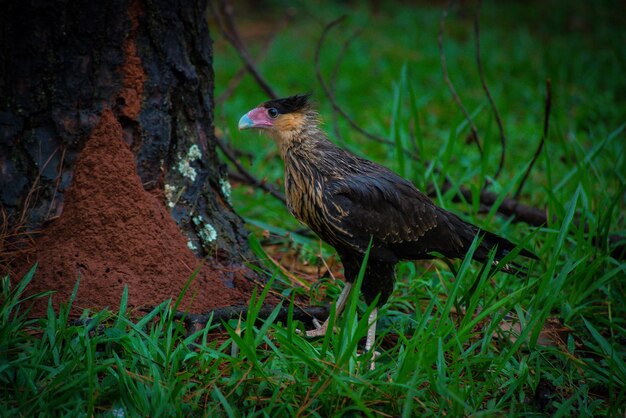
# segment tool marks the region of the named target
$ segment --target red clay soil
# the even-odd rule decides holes
[[[63,213],[47,227],[36,241],[36,258],[39,264],[35,277],[27,289],[28,294],[54,289],[53,304],[57,308],[60,301],[67,301],[79,276],[80,284],[73,312],[80,313],[84,308],[99,309],[107,307],[114,310],[118,307],[124,286],[128,286],[130,307],[155,306],[168,298],[176,298],[193,272],[201,263],[187,247],[186,239],[168,213],[162,200],[144,190],[136,173],[134,156],[124,141],[122,128],[111,111],[105,109],[99,124],[92,133],[75,166],[73,182],[66,194]],[[223,268],[213,266],[203,266],[185,295],[180,309],[200,314],[217,307],[247,304],[252,285],[244,276],[244,268]],[[44,314],[48,298],[37,302],[33,314]],[[24,272],[27,268],[26,262],[20,270]]]

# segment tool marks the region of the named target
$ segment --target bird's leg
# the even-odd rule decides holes
[[[335,318],[338,318],[340,314],[345,306],[346,302],[352,286],[352,284],[347,281],[336,302],[335,307]],[[316,329],[306,331],[306,337],[316,337],[325,335],[329,324],[330,316],[329,316],[322,325],[316,320],[314,320],[314,324],[316,327]]]
[[[369,326],[366,339],[365,346],[365,351],[368,352],[373,348],[375,340],[376,332],[376,325],[378,310],[376,306],[370,314],[368,318],[368,322]],[[375,370],[375,359],[378,354],[375,350],[372,354],[372,359],[370,365],[370,370]]]

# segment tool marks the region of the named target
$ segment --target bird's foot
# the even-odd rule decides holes
[[[327,321],[324,322],[326,323],[321,323],[317,318],[313,318],[312,322],[315,328],[315,329],[319,329],[324,327],[327,325]]]
[[[312,321],[315,328],[314,329],[305,331],[304,333],[300,330],[296,330],[296,334],[297,333],[301,335],[303,334],[307,337],[311,338],[316,337],[325,336],[328,326],[328,319],[323,323],[319,323],[321,322],[314,317]]]
[[[375,359],[381,355],[381,353],[380,352],[375,350],[375,351],[372,352],[372,356],[370,361],[369,368],[371,370],[375,370]]]
[[[378,312],[378,308],[374,308],[370,314],[368,321],[370,325],[368,329],[365,347],[366,352],[372,351],[372,354],[370,366],[369,365],[370,370],[375,370],[375,359],[381,354],[377,351],[373,350],[375,341],[376,328],[376,324]]]
[[[328,326],[328,319],[323,323],[321,323],[316,319],[314,317],[313,322],[315,329],[309,330],[305,332],[305,335],[310,338],[323,336],[326,334]]]
[[[369,370],[375,370],[375,360],[382,354],[378,351],[374,350],[372,353],[371,358],[369,361]],[[368,351],[363,351],[360,355],[359,357],[364,357],[367,355]],[[358,363],[360,367],[361,362],[359,360]]]
[[[315,318],[313,318],[313,324],[315,329],[304,332],[307,337],[315,337],[324,336],[328,330],[329,322],[331,315],[323,322],[325,323],[321,323]],[[344,307],[352,286],[348,281],[345,285],[335,304],[335,317],[338,318],[342,311]],[[334,326],[332,330],[335,330]]]

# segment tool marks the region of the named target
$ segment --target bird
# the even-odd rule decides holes
[[[359,273],[364,257],[369,248],[369,255],[360,290],[365,302],[370,305],[377,301],[368,318],[368,330],[365,345],[366,353],[374,347],[378,309],[388,301],[394,287],[396,264],[403,260],[420,260],[431,259],[441,255],[449,259],[464,258],[478,234],[480,241],[472,255],[473,259],[483,263],[489,262],[491,250],[495,251],[493,261],[495,265],[517,246],[512,242],[463,220],[458,216],[438,206],[412,183],[389,169],[340,147],[331,142],[321,126],[321,120],[309,94],[298,94],[291,96],[267,101],[250,110],[239,119],[238,130],[257,129],[275,141],[284,164],[284,184],[287,207],[295,217],[336,250],[344,269],[345,285],[335,303],[336,318],[340,315]],[[305,332],[308,337],[322,336],[328,331],[329,318],[322,324],[315,322],[316,328]],[[508,263],[500,268],[507,273],[516,273],[515,265]],[[539,258],[529,250],[521,249],[518,254],[533,259]]]

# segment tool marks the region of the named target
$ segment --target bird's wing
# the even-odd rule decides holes
[[[446,212],[437,207],[423,194],[410,183],[391,171],[384,169],[369,173],[362,173],[336,179],[328,183],[325,195],[334,235],[351,248],[364,252],[372,236],[375,245],[398,249],[408,244],[411,248],[410,255],[414,256],[438,249],[429,247],[428,243],[420,239],[443,227],[447,220]]]

